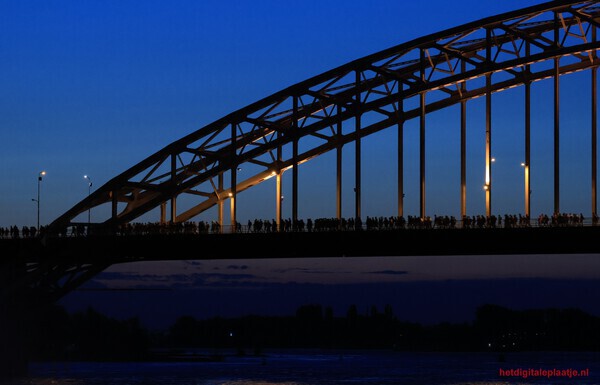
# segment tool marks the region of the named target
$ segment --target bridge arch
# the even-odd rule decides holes
[[[529,214],[530,85],[537,81],[554,78],[554,212],[560,210],[559,155],[559,78],[563,75],[590,69],[592,76],[592,215],[596,214],[596,95],[597,50],[600,46],[596,36],[600,11],[597,1],[571,1],[550,2],[487,18],[416,39],[356,60],[289,87],[232,113],[170,144],[109,181],[51,223],[49,231],[58,231],[73,224],[77,216],[95,207],[108,205],[112,215],[92,226],[111,228],[134,220],[147,212],[161,207],[161,221],[184,222],[217,205],[221,224],[225,205],[230,204],[230,223],[236,223],[236,199],[238,194],[270,178],[276,178],[276,217],[281,222],[282,172],[292,171],[292,220],[298,219],[298,169],[301,164],[330,151],[336,151],[336,186],[337,216],[341,218],[341,148],[351,144],[355,145],[355,217],[361,217],[361,138],[394,126],[398,131],[398,215],[403,215],[404,203],[403,160],[403,125],[408,120],[419,119],[420,217],[426,216],[425,137],[427,114],[455,105],[461,105],[461,214],[465,214],[466,200],[465,151],[466,103],[474,98],[485,97],[486,113],[486,163],[485,168],[486,214],[491,214],[492,192],[492,94],[516,87],[525,87],[525,213]],[[177,199],[184,195],[193,196],[196,204],[181,212],[177,210]],[[238,170],[247,165],[258,170],[243,180]],[[406,107],[416,100],[417,107]],[[310,143],[301,149],[299,143]]]

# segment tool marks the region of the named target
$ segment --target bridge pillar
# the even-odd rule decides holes
[[[160,205],[160,222],[161,224],[165,224],[166,222],[166,202],[162,202]]]
[[[218,214],[219,232],[221,233],[223,232],[224,224],[224,199],[223,195],[224,183],[223,173],[221,172],[218,176]]]
[[[293,131],[292,156],[292,221],[294,229],[296,228],[296,224],[298,220],[298,97],[294,95],[293,100],[293,108],[292,131]]]
[[[278,231],[282,231],[282,205],[283,201],[282,188],[282,175],[283,171],[281,170],[280,165],[282,162],[282,149],[281,145],[278,145],[277,150],[277,157],[278,167],[276,177],[276,207],[277,227]],[[277,139],[281,141],[281,131],[277,131]]]
[[[426,199],[425,181],[426,175],[425,163],[426,159],[425,152],[426,148],[425,143],[425,137],[426,133],[425,128],[426,120],[426,92],[424,91],[420,93],[420,218],[425,220],[426,212],[426,207],[425,209]],[[425,75],[425,63],[424,50],[421,48],[420,55],[420,67],[421,65],[420,76],[421,80],[424,84],[426,80]]]
[[[237,162],[236,145],[237,139],[236,128],[236,124],[232,123],[231,126],[231,131],[232,165],[230,172],[231,173],[230,190],[230,218],[231,232],[236,232],[236,226],[237,222],[236,215],[236,207],[237,185]]]
[[[398,157],[397,161],[398,173],[398,182],[397,180],[398,188],[398,216],[401,217],[404,215],[404,179],[403,170],[404,172],[403,159],[404,156],[403,151],[404,147],[403,143],[404,135],[403,97],[401,96],[398,102],[398,118],[397,145]],[[398,81],[399,94],[402,95],[400,91],[402,91],[402,85]]]
[[[282,202],[283,198],[282,193],[282,174],[280,170],[276,173],[276,218],[277,230],[280,231],[282,230],[281,224],[282,222]]]
[[[491,72],[487,72],[486,77],[485,91],[486,97],[485,103],[486,105],[485,128],[485,150],[486,154],[485,165],[485,183],[484,188],[485,192],[486,212],[486,216],[489,217],[492,215],[492,167],[491,169],[492,161],[491,131],[492,127],[492,91]],[[493,63],[492,54],[492,46],[491,31],[488,27],[486,30],[486,62],[489,64]]]
[[[171,198],[170,203],[170,222],[171,224],[175,224],[176,222],[176,196],[175,196]]]
[[[355,101],[357,105],[355,121],[355,130],[356,134],[355,143],[355,216],[358,224],[361,217],[361,131],[361,116],[360,112],[361,96],[360,89],[361,75],[360,71],[356,71],[356,84],[357,92]]]
[[[9,304],[4,301],[0,306],[0,379],[9,379],[27,375],[28,363],[27,351],[25,341],[26,331],[24,325],[26,316],[20,315],[21,312],[15,304]]]
[[[559,166],[560,168],[559,154],[560,140],[559,101],[560,97],[559,80],[560,70],[558,56],[554,61],[554,213],[556,214],[560,213],[560,173]]]
[[[423,220],[426,215],[426,169],[425,164],[426,160],[425,149],[426,151],[425,140],[426,131],[425,128],[426,123],[425,119],[426,113],[425,92],[422,92],[420,96],[420,216]]]
[[[235,187],[232,187],[232,192],[229,193],[230,201],[230,222],[231,232],[236,232],[236,221],[237,223],[236,214],[236,196]],[[236,177],[232,177],[233,180]]]
[[[336,147],[336,210],[337,220],[341,222],[342,216],[342,162],[343,148],[341,143],[342,135],[342,122],[340,118],[337,123],[336,132],[336,136],[338,140],[338,143]],[[341,106],[337,105],[337,115],[339,118],[341,115]]]
[[[531,126],[531,83],[529,79],[525,83],[525,151],[524,174],[524,194],[525,216],[531,219],[531,204],[530,200],[531,194],[530,177],[531,179],[530,168],[530,150],[531,142],[530,138]],[[526,49],[526,55],[529,56],[530,46],[527,42]],[[530,67],[528,64],[525,69],[527,76],[530,74]]]
[[[597,67],[591,67],[591,145],[591,184],[592,182],[591,191],[591,200],[592,216],[594,219],[597,215]],[[596,42],[596,27],[592,25],[592,40]],[[597,57],[595,49],[592,54],[592,60],[596,60]]]
[[[28,367],[28,360],[26,340],[28,322],[30,318],[27,308],[31,304],[23,290],[18,290],[11,286],[16,282],[20,282],[27,273],[22,254],[17,257],[10,255],[3,255],[0,268],[0,379],[8,379],[26,375]],[[16,254],[14,250],[8,252]]]
[[[488,217],[492,215],[492,166],[492,145],[491,141],[492,137],[491,133],[492,125],[492,114],[491,110],[492,106],[491,99],[491,74],[487,73],[486,78],[486,148],[486,172],[485,179],[486,215]]]
[[[460,142],[461,164],[461,219],[466,216],[466,115],[467,111],[466,104],[466,100],[462,99],[461,102],[461,121]],[[463,95],[466,91],[466,81],[463,81],[461,85],[460,90]],[[461,61],[461,71],[464,73],[466,70],[466,66],[465,61]]]
[[[531,220],[531,169],[531,82],[527,81],[525,84],[525,163],[523,164],[525,175],[525,216]],[[526,70],[529,74],[529,65]]]
[[[170,200],[170,223],[175,225],[176,221],[176,195],[173,195]],[[171,181],[174,186],[176,184],[175,179],[177,171],[177,158],[175,154],[171,154]]]

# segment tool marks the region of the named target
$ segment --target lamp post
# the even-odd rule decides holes
[[[88,182],[88,199],[91,193],[92,182],[90,177],[88,176],[90,175],[84,175],[84,180],[85,178]],[[88,209],[88,234],[89,232],[89,228],[91,221],[91,205]]]
[[[45,170],[38,173],[38,181],[37,198],[36,203],[37,201],[37,230],[39,234],[40,226],[40,197],[41,183],[42,179],[46,174]]]
[[[483,188],[485,192],[486,198],[486,216],[491,217],[491,195],[492,169],[492,165],[497,160],[492,156],[489,163],[490,164],[486,164],[486,169],[485,182]],[[486,162],[487,163],[487,159]]]
[[[524,168],[524,179],[525,195],[524,193],[525,201],[525,213],[526,217],[530,218],[530,196],[531,192],[530,185],[529,165],[525,162],[522,162],[520,166]]]

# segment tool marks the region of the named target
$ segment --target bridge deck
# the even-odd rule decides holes
[[[218,234],[169,234],[52,238],[42,241],[38,239],[0,240],[2,254],[25,259],[29,262],[36,262],[48,258],[67,259],[79,263],[145,261],[162,260],[296,258],[372,256],[455,255],[600,253],[600,226],[585,227],[550,227],[477,229],[409,229],[382,231],[340,231]]]

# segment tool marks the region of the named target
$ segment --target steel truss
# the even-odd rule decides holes
[[[20,255],[4,263],[0,268],[0,274],[4,277],[0,286],[0,304],[23,302],[20,304],[30,309],[35,309],[56,302],[70,292],[76,289],[84,283],[117,261],[103,256],[102,260],[98,259],[83,261],[77,257],[58,256],[51,253],[40,253],[38,258],[25,257]]]
[[[479,97],[486,97],[486,215],[491,213],[492,94],[524,85],[526,117],[525,128],[526,214],[529,215],[530,141],[530,87],[533,82],[554,78],[554,211],[559,212],[559,78],[563,75],[591,69],[594,94],[598,59],[596,53],[600,46],[596,36],[600,15],[599,1],[552,1],[547,3],[495,16],[420,38],[362,58],[292,86],[226,116],[174,142],[112,179],[53,222],[49,230],[57,232],[73,224],[77,216],[96,206],[111,205],[111,216],[103,222],[92,224],[99,228],[113,229],[159,207],[162,221],[185,222],[217,204],[221,225],[225,201],[230,200],[231,223],[236,224],[236,198],[238,194],[272,177],[277,177],[276,219],[281,222],[282,172],[292,170],[292,221],[298,220],[298,169],[300,164],[333,150],[337,152],[337,216],[341,217],[342,147],[354,142],[356,150],[355,165],[355,216],[361,218],[361,138],[393,126],[398,129],[398,214],[403,216],[403,123],[418,117],[420,130],[420,216],[426,216],[425,135],[427,114],[457,104],[461,104],[461,213],[466,213],[466,102]],[[194,197],[194,204],[182,211],[177,211],[177,200],[184,196]],[[596,169],[593,165],[592,186],[592,212],[596,213]],[[596,137],[596,95],[592,99],[592,138]],[[592,164],[596,164],[596,143],[593,139]]]

